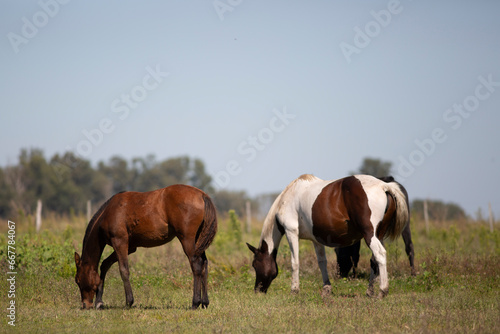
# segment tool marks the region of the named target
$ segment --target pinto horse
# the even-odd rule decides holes
[[[360,240],[351,246],[334,248],[337,257],[338,271],[341,277],[347,277],[352,267],[354,278],[358,274],[356,273],[360,250]],[[405,250],[408,257],[412,276],[416,276],[416,271],[414,265],[414,248],[411,236],[410,224],[409,221],[402,232],[402,236],[405,246]],[[390,176],[386,177],[377,177],[384,182],[395,182],[394,178]],[[379,270],[373,255],[370,262],[374,270]],[[404,192],[406,197],[407,195],[406,190]]]
[[[409,211],[408,198],[403,187],[397,182],[385,182],[368,175],[356,175],[332,181],[325,181],[307,173],[291,182],[276,199],[264,221],[259,248],[246,244],[254,254],[253,265],[256,272],[255,292],[267,292],[272,280],[279,274],[276,260],[278,248],[284,234],[287,238],[290,246],[292,269],[292,292],[299,292],[299,239],[308,239],[313,242],[322,276],[324,292],[331,292],[331,285],[328,277],[325,247],[343,247],[351,245],[363,238],[371,250],[378,266],[378,272],[372,268],[367,293],[370,297],[374,295],[373,283],[376,277],[380,274],[380,298],[388,294],[388,279],[386,263],[386,251],[382,243],[385,238],[394,239],[399,236],[409,220]]]
[[[175,185],[149,192],[122,192],[115,195],[102,205],[89,222],[83,242],[82,256],[75,252],[75,262],[77,270],[75,278],[81,292],[82,308],[87,309],[92,307],[94,295],[96,295],[95,309],[103,307],[102,297],[106,273],[113,264],[118,261],[120,274],[124,284],[127,306],[131,307],[134,301],[129,276],[128,255],[135,252],[138,247],[154,247],[162,245],[177,237],[181,242],[184,252],[189,260],[194,279],[194,286],[192,308],[197,309],[201,303],[203,308],[208,307],[209,301],[207,292],[208,262],[205,251],[214,239],[217,228],[216,210],[209,196],[199,189],[185,185]],[[110,245],[115,251],[101,263],[99,276],[98,267],[105,245]]]

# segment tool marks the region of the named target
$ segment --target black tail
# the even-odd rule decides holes
[[[196,238],[195,251],[195,255],[199,256],[209,247],[213,240],[216,234],[217,230],[217,221],[216,210],[214,205],[211,199],[205,194],[203,194],[203,198],[205,205],[204,214],[204,218],[198,230]]]

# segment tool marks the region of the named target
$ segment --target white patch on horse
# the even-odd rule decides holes
[[[376,236],[373,236],[370,242],[370,248],[372,251],[376,261],[379,267],[381,296],[386,295],[388,290],[388,277],[386,263],[386,251],[384,247],[380,241]],[[373,288],[374,280],[375,278],[373,270],[371,272],[369,285]]]
[[[375,234],[377,227],[382,220],[384,216],[387,203],[387,197],[384,188],[384,182],[374,177],[367,175],[354,175],[360,181],[368,199],[368,205],[371,211],[370,221],[371,221],[373,228]]]
[[[312,233],[312,206],[324,187],[334,181],[326,181],[309,174],[305,174],[290,183],[277,200],[278,204],[276,208],[279,220],[283,222],[285,230],[290,232],[297,233],[300,239],[305,239],[318,242]]]

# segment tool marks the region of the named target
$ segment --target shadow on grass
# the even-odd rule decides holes
[[[167,304],[163,306],[144,305],[142,304],[137,305],[133,305],[132,307],[116,305],[104,305],[99,309],[97,310],[93,308],[89,310],[91,310],[104,312],[108,310],[180,310],[185,311],[192,310],[190,306],[184,306],[174,305],[170,303]]]

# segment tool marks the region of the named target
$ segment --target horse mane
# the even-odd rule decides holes
[[[93,216],[89,222],[87,227],[86,230],[83,242],[82,251],[82,255],[83,257],[85,247],[88,239],[98,220],[112,198],[116,195],[124,192],[126,191],[122,191],[112,196],[105,202],[101,205],[101,206]]]
[[[292,182],[293,183],[295,183],[295,181],[302,180],[306,181],[310,181],[318,179],[317,177],[312,174],[302,174],[302,175],[297,178],[297,179]]]

